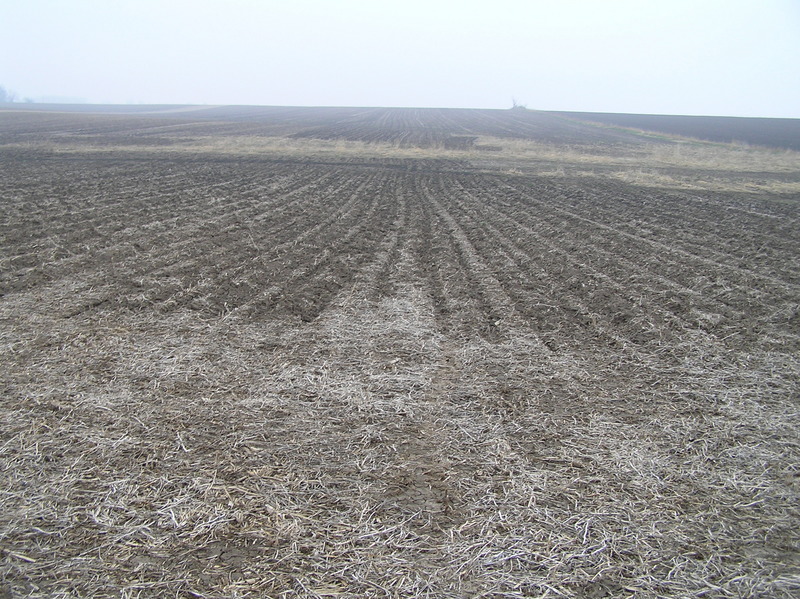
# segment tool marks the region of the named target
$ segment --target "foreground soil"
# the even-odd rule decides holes
[[[0,597],[795,597],[800,592],[798,386],[800,375],[800,233],[796,195],[681,187],[708,172],[682,165],[667,187],[637,185],[602,174],[549,173],[554,158],[508,157],[494,147],[460,154],[450,127],[437,138],[385,120],[349,129],[324,121],[331,135],[286,129],[287,151],[255,151],[207,142],[241,134],[243,125],[229,116],[212,122],[164,121],[167,117],[33,114],[2,116],[0,327],[3,401],[0,405]],[[315,147],[317,137],[356,140],[367,131],[385,131],[373,146]],[[642,142],[616,136],[591,140],[593,150],[623,154]],[[525,116],[489,115],[507,130]],[[461,130],[485,121],[472,114]],[[275,119],[261,125],[275,136]]]

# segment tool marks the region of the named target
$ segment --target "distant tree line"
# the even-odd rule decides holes
[[[0,102],[12,102],[16,101],[17,94],[10,90],[7,90],[4,86],[0,86]]]
[[[13,91],[1,85],[0,86],[0,103],[10,103],[18,101],[18,95]],[[23,102],[29,103],[33,103],[35,101],[29,98],[24,98]]]

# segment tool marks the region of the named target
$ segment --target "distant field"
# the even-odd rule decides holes
[[[435,145],[453,137],[458,145],[461,136],[490,136],[529,139],[542,142],[586,144],[590,143],[635,142],[634,136],[642,130],[703,140],[800,150],[800,119],[787,119],[620,114],[608,113],[552,112],[527,110],[423,109],[407,108],[208,106],[4,104],[1,109],[40,113],[131,115],[162,119],[187,119],[193,122],[213,121],[248,124],[248,131],[285,133],[291,131],[302,137],[398,142],[413,145]],[[586,123],[603,124],[612,127],[599,132],[587,127]]]
[[[720,117],[619,114],[601,113],[557,112],[552,114],[562,116],[566,118],[607,125],[662,133],[718,142],[748,144],[760,146],[800,150],[800,119]]]
[[[0,597],[481,597],[792,598],[800,594],[798,393],[800,378],[800,154],[612,129],[536,111],[257,107],[16,107],[0,111],[0,366],[3,400],[0,404]]]

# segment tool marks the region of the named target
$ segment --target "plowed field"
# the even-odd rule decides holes
[[[375,113],[292,128],[272,114],[255,119],[134,116],[0,113],[0,319],[2,391],[0,442],[0,597],[795,597],[800,593],[798,385],[800,381],[800,235],[797,154],[701,145],[689,155],[684,145],[648,141],[572,124],[565,129],[516,111],[436,113],[414,126],[406,111]],[[520,142],[499,134],[523,129]],[[479,130],[491,115],[497,131]]]

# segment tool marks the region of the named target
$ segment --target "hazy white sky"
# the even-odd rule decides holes
[[[800,117],[800,0],[326,0],[0,0],[0,84],[26,98],[69,97],[100,103],[160,103],[459,107],[508,108],[514,98],[531,109],[785,117]]]

